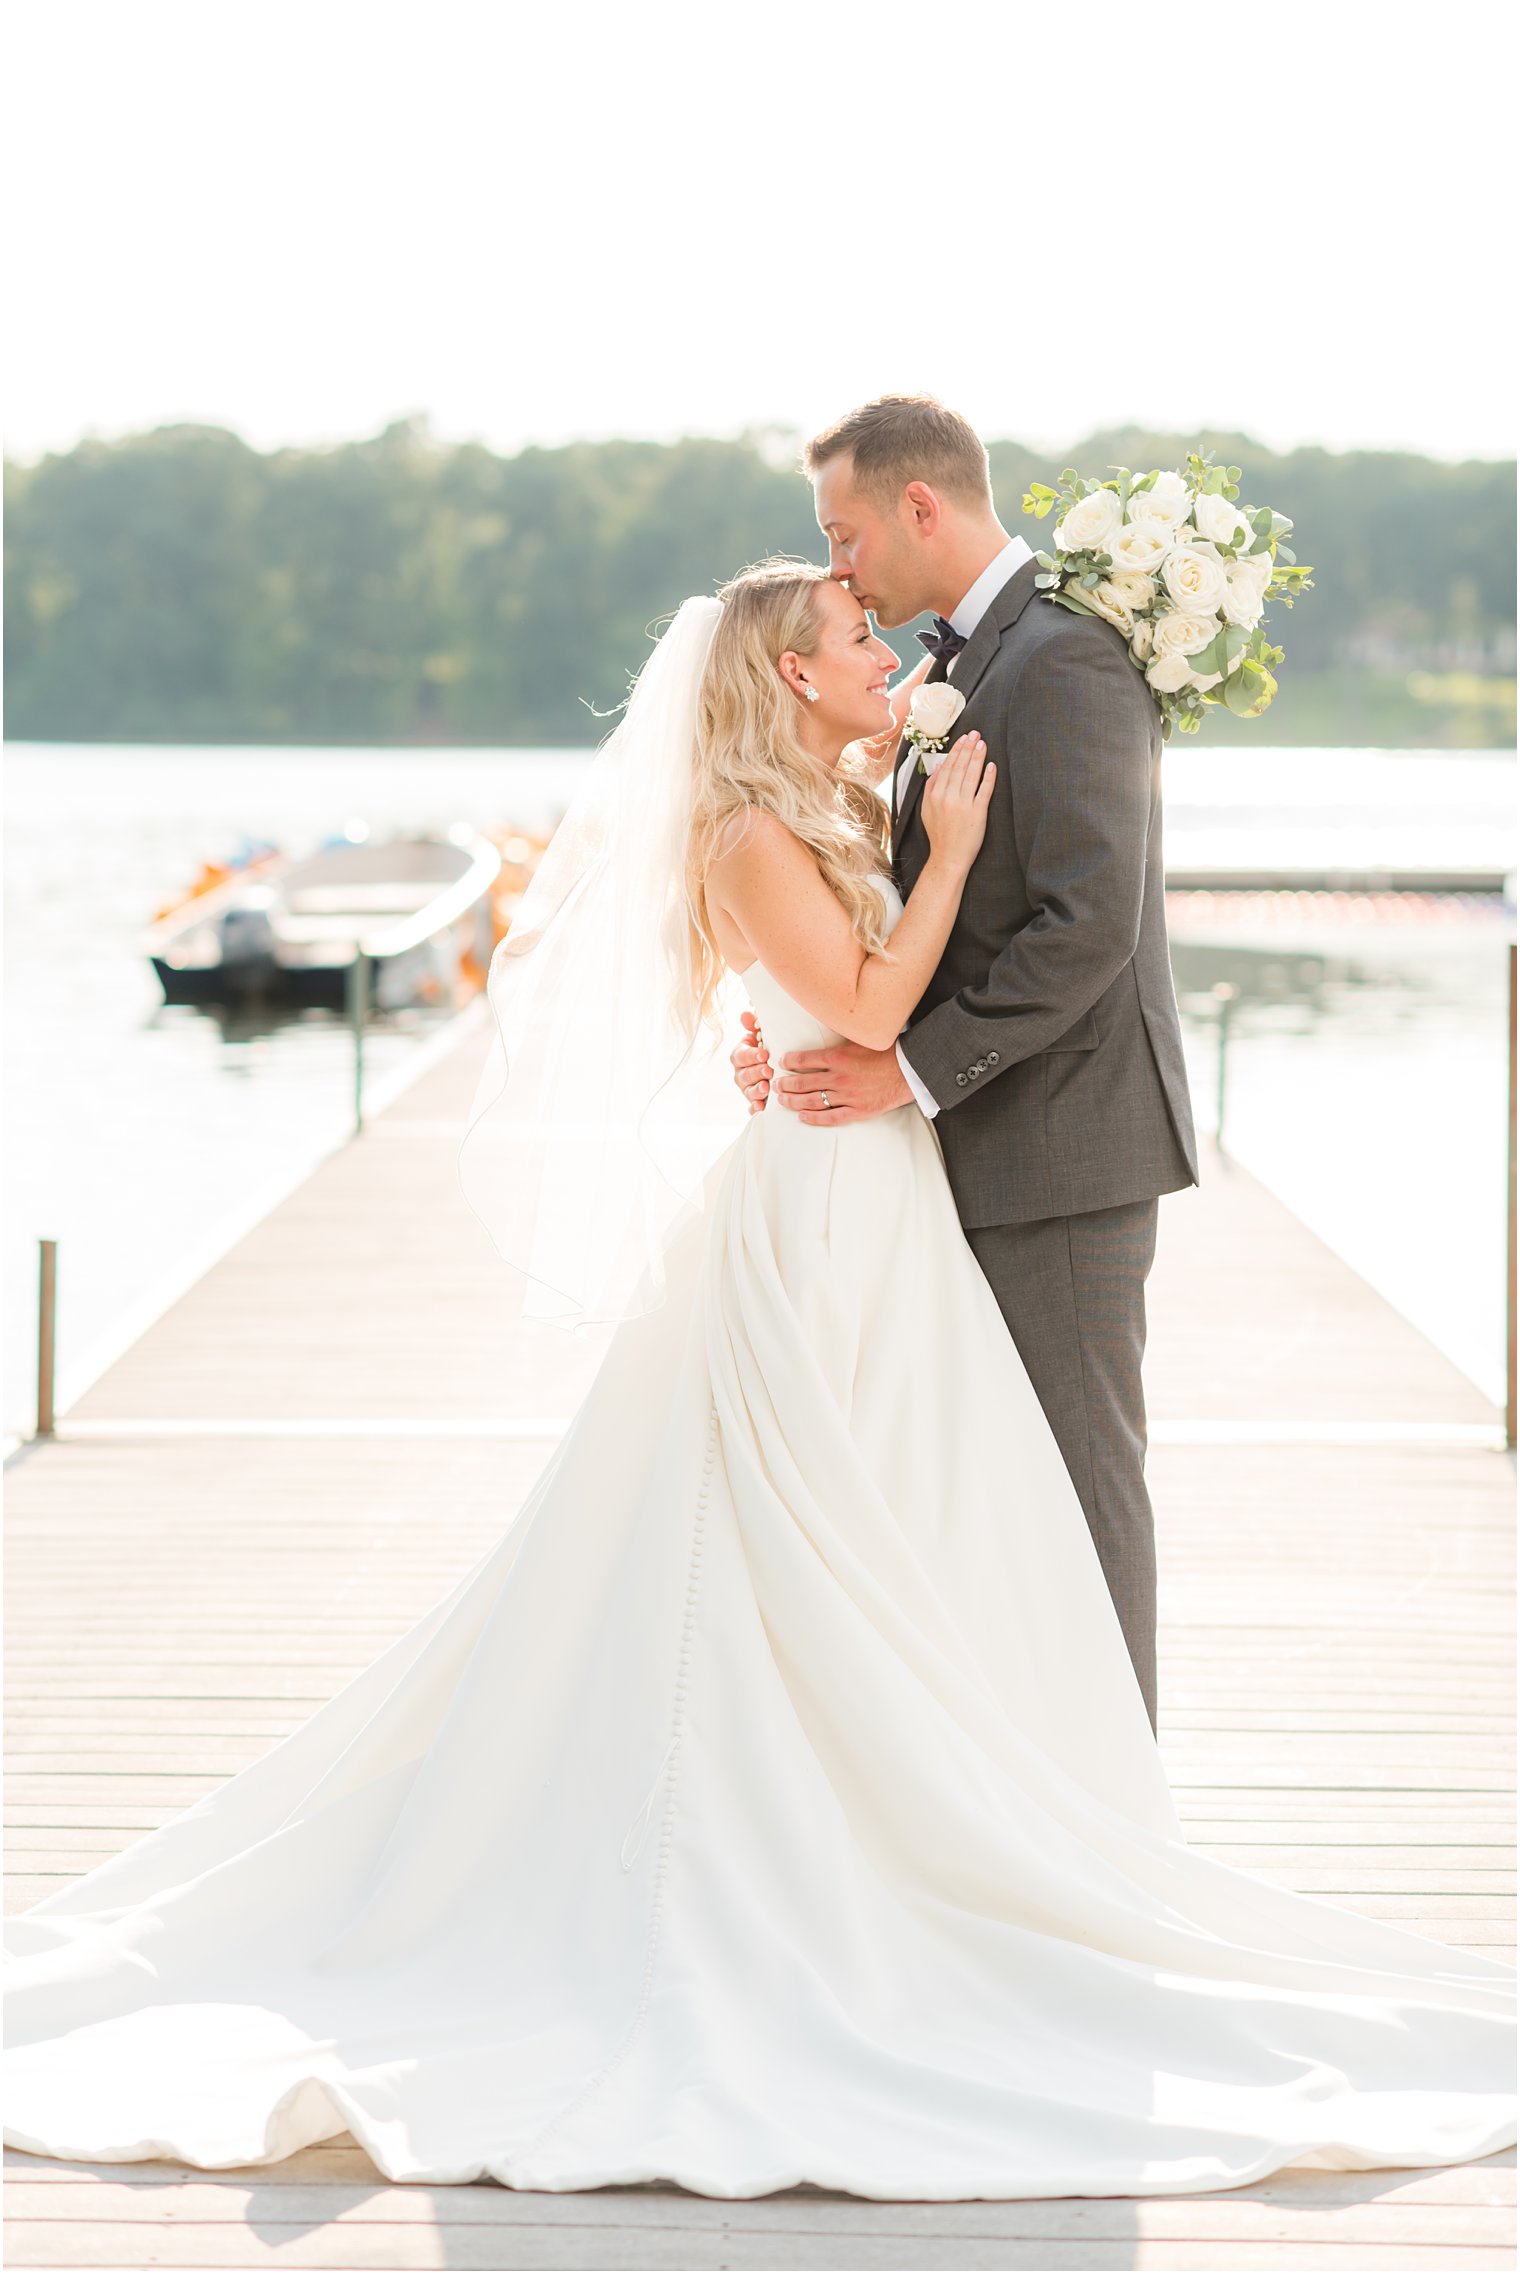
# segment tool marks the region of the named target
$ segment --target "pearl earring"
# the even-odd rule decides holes
[[[805,688],[806,698],[811,701],[817,701],[819,698],[819,693],[815,686],[807,684]]]

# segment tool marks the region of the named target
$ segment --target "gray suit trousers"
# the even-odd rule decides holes
[[[1151,1198],[1065,1216],[965,1228],[965,1235],[994,1294],[1068,1468],[1088,1523],[1154,1731],[1156,1727],[1156,1561],[1153,1514],[1144,1475],[1146,1427],[1141,1368],[1146,1336],[1144,1286],[1155,1252],[1159,1201]]]

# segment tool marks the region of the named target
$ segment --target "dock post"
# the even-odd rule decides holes
[[[56,1340],[57,1240],[39,1239],[39,1298],[36,1438],[52,1438],[55,1433],[55,1346]]]
[[[353,1035],[354,1051],[354,1134],[359,1135],[363,1129],[363,1045],[365,1025],[368,1013],[369,979],[369,960],[361,943],[356,942],[353,957],[346,974],[347,1008]]]
[[[1214,985],[1212,992],[1218,1004],[1217,1027],[1216,1106],[1216,1144],[1219,1151],[1224,1152],[1227,1088],[1228,1050],[1232,1012],[1239,993],[1238,987],[1229,981],[1220,981]]]
[[[1507,1201],[1506,1392],[1505,1423],[1507,1448],[1514,1450],[1517,1442],[1517,1073],[1516,1043],[1517,1027],[1517,947],[1512,941],[1508,950],[1509,1037],[1508,1042],[1508,1182]]]

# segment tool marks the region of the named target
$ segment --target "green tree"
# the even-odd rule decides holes
[[[689,591],[711,591],[743,564],[775,551],[822,557],[795,437],[771,429],[728,441],[580,443],[501,457],[478,444],[440,445],[418,417],[337,449],[257,452],[220,427],[179,425],[7,467],[7,717],[14,738],[170,742],[584,744],[601,739],[658,626]],[[1069,461],[1088,471],[1177,463],[1199,444],[1243,468],[1245,496],[1291,515],[1300,557],[1315,563],[1315,590],[1272,624],[1288,658],[1270,720],[1250,726],[1211,711],[1205,735],[1261,741],[1511,744],[1514,734],[1514,467],[1385,453],[1269,452],[1243,435],[1165,436],[1126,430],[1092,436],[1056,462],[1011,440],[990,446],[995,490],[1006,526],[1023,530],[1022,492]],[[917,653],[907,626],[891,636],[907,661]]]

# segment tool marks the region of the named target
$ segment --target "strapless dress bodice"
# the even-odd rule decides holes
[[[739,975],[757,1017],[774,1068],[784,1053],[833,1045],[845,1039],[798,1003],[758,960]],[[904,904],[891,878],[878,876],[872,880],[880,886],[887,909],[889,933],[904,913]]]

